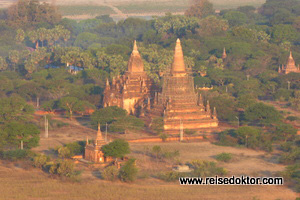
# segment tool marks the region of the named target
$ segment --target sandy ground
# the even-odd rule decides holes
[[[176,142],[168,143],[156,143],[130,144],[132,152],[129,156],[137,159],[137,164],[141,174],[147,174],[148,178],[140,180],[133,184],[128,184],[106,182],[100,179],[98,169],[94,167],[89,167],[81,163],[77,164],[77,168],[83,171],[82,176],[82,181],[85,185],[66,183],[62,186],[69,189],[74,193],[80,193],[77,199],[82,199],[86,198],[86,192],[82,189],[88,186],[93,192],[94,186],[103,187],[103,185],[108,184],[111,191],[113,187],[115,195],[113,199],[145,199],[144,195],[149,197],[148,199],[179,199],[183,198],[190,199],[196,199],[200,196],[204,199],[237,199],[246,200],[261,199],[265,200],[270,199],[292,200],[296,198],[296,193],[286,186],[213,186],[184,188],[175,183],[167,183],[152,177],[163,171],[170,171],[174,162],[170,162],[166,160],[158,160],[146,154],[155,145],[160,145],[164,151],[170,151],[179,150],[180,154],[178,162],[185,163],[194,159],[203,160],[216,161],[215,156],[224,152],[233,154],[233,160],[228,163],[218,162],[218,165],[225,168],[228,172],[228,176],[234,175],[263,176],[276,176],[277,173],[284,170],[285,166],[278,163],[278,156],[276,151],[270,154],[265,152],[242,148],[226,147],[215,145],[208,141],[199,141],[201,142],[181,143]],[[49,148],[53,148],[71,142],[78,140],[83,140],[88,136],[93,139],[96,134],[96,130],[92,129],[85,121],[70,120],[65,118],[55,118],[68,123],[68,126],[49,132],[50,137],[47,139],[41,139],[41,146],[34,149],[35,151],[49,153]],[[6,167],[0,165],[0,177],[9,170],[15,171],[12,179],[8,178],[4,179],[8,182],[12,182],[20,176],[25,177],[25,182],[29,182],[35,185],[39,183],[43,185],[51,184],[51,187],[57,187],[63,183],[47,178],[47,176],[41,172],[33,169],[28,171],[14,168],[14,166]],[[130,133],[135,137],[146,137],[146,133]],[[135,198],[128,196],[132,192],[137,197]],[[39,187],[42,192],[47,189],[43,187]],[[6,183],[4,189],[11,188]],[[52,197],[56,194],[48,193]],[[104,199],[100,194],[99,199]],[[67,198],[56,198],[59,199],[69,199]],[[161,194],[161,196],[156,195]]]

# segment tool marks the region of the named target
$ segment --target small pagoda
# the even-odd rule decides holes
[[[227,55],[225,47],[224,46],[222,56],[221,57],[223,61],[227,58]]]
[[[185,129],[198,131],[199,130],[208,129],[218,127],[218,121],[216,111],[216,109],[211,110],[209,102],[207,101],[205,106],[201,96],[196,94],[194,88],[194,83],[193,78],[185,67],[183,54],[180,40],[177,39],[174,55],[173,64],[168,72],[164,73],[162,91],[161,93],[156,93],[152,105],[148,106],[149,115],[152,119],[156,117],[163,117],[164,123],[164,131],[171,134],[178,134],[180,130]]]
[[[290,53],[286,66],[282,65],[283,66],[279,67],[278,72],[280,73],[287,74],[292,72],[296,73],[300,73],[300,68],[298,64],[298,68],[296,65],[294,59],[292,55],[292,51],[290,51]]]
[[[100,128],[100,124],[98,124],[98,129],[96,138],[94,142],[90,144],[88,140],[88,137],[87,139],[85,148],[84,159],[95,163],[101,163],[110,161],[112,159],[109,157],[105,157],[104,154],[101,150],[102,146],[107,144],[103,138],[102,135]]]
[[[128,68],[124,75],[120,77],[120,76],[112,78],[112,82],[111,85],[107,79],[104,95],[104,99],[103,101],[104,107],[113,106],[117,106],[122,108],[126,110],[130,114],[138,115],[138,116],[142,113],[145,106],[147,102],[150,97],[151,92],[152,82],[144,70],[144,66],[143,61],[137,47],[136,41],[134,41],[133,51],[132,52],[130,58],[128,62]]]

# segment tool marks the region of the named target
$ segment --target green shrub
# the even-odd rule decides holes
[[[162,157],[168,159],[172,160],[176,157],[179,157],[180,156],[180,152],[177,150],[172,151],[174,152],[171,151],[167,151],[163,152]]]
[[[188,165],[195,170],[192,173],[191,171],[191,176],[202,177],[213,176],[217,175],[222,176],[227,174],[227,172],[224,168],[220,167],[217,167],[217,164],[214,162],[198,160],[194,160],[188,163]]]
[[[289,141],[286,142],[280,145],[280,148],[282,151],[289,152],[293,149],[293,142]]]
[[[78,143],[78,142],[75,142],[67,144],[66,145],[65,147],[69,149],[72,156],[75,155],[83,154],[84,150],[84,146]]]
[[[218,154],[216,157],[217,160],[220,161],[225,162],[229,162],[232,158],[232,154],[230,153],[220,153],[222,154]]]
[[[41,168],[46,165],[46,164],[50,159],[49,157],[43,154],[41,154],[39,155],[34,157],[33,161],[33,165],[38,168]]]
[[[163,133],[161,133],[159,137],[161,138],[164,143],[167,139],[168,137],[168,135],[164,133]]]
[[[101,175],[103,178],[103,179],[111,181],[115,181],[118,177],[119,171],[116,166],[108,166],[110,167],[106,167],[102,172]]]
[[[58,152],[58,156],[61,158],[69,158],[73,156],[73,155],[70,150],[69,148],[65,147],[61,147],[56,151]]]
[[[60,161],[57,166],[57,174],[61,176],[71,177],[74,176],[75,173],[74,168],[74,163],[72,161],[68,160],[62,160],[64,161]]]
[[[164,122],[162,117],[157,117],[153,119],[151,126],[151,128],[156,135],[160,135],[163,131],[164,130],[163,125],[164,127]]]
[[[58,164],[56,163],[52,163],[48,165],[47,166],[48,170],[49,168],[49,173],[55,175],[53,174],[57,174],[57,172]]]
[[[27,157],[29,152],[30,151],[26,150],[16,149],[18,150],[14,150],[6,151],[2,152],[2,153],[1,157],[6,160],[11,160],[13,161],[23,159]]]
[[[172,171],[167,171],[169,172],[165,172],[160,174],[159,175],[158,177],[163,180],[169,182],[178,181],[178,180],[181,175],[181,173]]]
[[[195,130],[191,130],[188,129],[184,130],[184,133],[188,135],[193,135],[197,132]]]
[[[286,120],[293,121],[295,121],[299,119],[298,117],[294,116],[290,116],[286,117]]]
[[[135,165],[135,159],[129,159],[125,164],[120,170],[119,177],[121,181],[126,182],[131,182],[135,180],[137,175],[138,170]]]
[[[279,88],[273,96],[275,100],[286,101],[292,96],[292,90],[284,89],[285,88],[280,88],[280,90]]]
[[[293,148],[290,152],[284,153],[282,156],[281,154],[280,160],[279,158],[280,163],[287,164],[293,164],[298,161],[300,160],[300,147],[296,147],[298,148]]]
[[[236,131],[233,129],[224,131],[218,133],[218,141],[214,144],[218,145],[225,146],[237,146],[238,144],[238,139],[236,137]]]
[[[294,187],[297,192],[300,192],[300,163],[292,165],[286,167],[285,171],[281,172],[281,176],[283,176],[285,181],[290,182],[293,187]]]

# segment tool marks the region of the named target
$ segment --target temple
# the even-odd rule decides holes
[[[201,95],[197,95],[194,90],[194,83],[193,78],[185,67],[183,54],[181,44],[179,39],[177,39],[174,55],[173,63],[168,72],[164,73],[162,91],[161,93],[156,93],[154,99],[148,107],[148,111],[149,115],[152,119],[156,117],[163,117],[164,125],[164,132],[172,134],[178,134],[180,130],[202,130],[208,128],[218,127],[218,121],[215,108],[211,112],[209,101],[204,105]]]
[[[299,66],[297,67],[293,58],[291,50],[290,53],[286,66],[282,65],[283,66],[279,67],[278,72],[280,73],[287,74],[292,72],[299,73],[300,73],[300,68]]]
[[[222,57],[220,57],[224,60],[223,61],[227,58],[227,55],[225,47],[224,46]]]
[[[87,139],[85,148],[84,159],[93,162],[98,163],[109,162],[107,161],[113,160],[109,157],[105,157],[102,151],[101,152],[101,147],[106,144],[106,143],[103,138],[102,135],[100,128],[100,124],[98,124],[98,129],[96,138],[94,142],[94,143],[89,144],[88,137]]]
[[[144,112],[143,110],[145,106],[145,102],[147,102],[150,97],[151,88],[152,86],[152,82],[150,78],[149,78],[144,70],[144,65],[140,54],[137,47],[136,41],[134,41],[133,51],[132,52],[130,58],[128,62],[128,68],[124,75],[116,78],[112,78],[112,82],[111,85],[107,79],[104,95],[104,99],[103,101],[104,107],[111,106],[117,106],[122,108],[126,110],[130,114],[138,115],[138,116]]]

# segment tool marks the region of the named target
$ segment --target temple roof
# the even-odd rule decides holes
[[[103,140],[102,134],[100,128],[100,122],[98,125],[97,137],[96,135],[95,145],[101,145],[105,143],[104,138]]]
[[[128,62],[128,72],[144,72],[144,65],[141,57],[138,51],[137,45],[135,40],[134,42],[133,50],[130,57],[130,58]]]
[[[185,75],[186,73],[186,69],[185,67],[183,53],[181,45],[180,39],[177,39],[174,54],[174,58],[171,71],[172,75],[175,75],[180,74]]]
[[[227,57],[225,46],[223,49],[222,59],[228,58]]]
[[[290,53],[287,64],[286,69],[289,68],[296,68],[295,62],[292,55],[292,51],[290,51]]]

